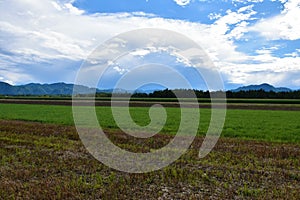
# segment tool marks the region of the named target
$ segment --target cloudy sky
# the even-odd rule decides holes
[[[296,89],[300,88],[300,0],[125,0],[4,0],[0,0],[0,81],[4,81],[15,85],[33,82],[45,83],[62,82],[74,83],[77,73],[82,63],[96,47],[118,34],[141,28],[161,28],[174,31],[182,34],[198,43],[206,53],[220,72],[227,90],[242,85],[268,83],[278,86],[284,86]],[[113,65],[111,74],[112,79],[129,71],[121,65]],[[154,55],[149,55],[147,59],[150,63],[158,57]],[[186,68],[189,74],[194,73],[190,68]],[[168,64],[173,65],[171,57]],[[127,61],[126,65],[131,64]],[[108,83],[105,87],[109,87]]]

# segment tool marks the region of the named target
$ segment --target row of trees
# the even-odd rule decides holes
[[[180,89],[172,90],[166,89],[159,91],[155,91],[151,93],[136,93],[132,94],[128,93],[122,93],[114,94],[114,96],[120,97],[124,97],[147,98],[176,98],[176,96],[182,98],[189,98],[194,97],[195,93],[197,98],[210,98],[210,94],[217,95],[221,93],[225,93],[219,91],[213,92],[198,90],[194,90]],[[226,91],[226,97],[229,98],[247,98],[272,99],[300,99],[300,90],[296,91],[286,92],[279,92],[269,91],[269,92],[262,90],[252,90],[248,91],[240,91],[238,92]],[[98,93],[97,92],[96,97],[111,97],[112,95],[113,94],[107,93]]]

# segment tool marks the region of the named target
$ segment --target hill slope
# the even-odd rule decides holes
[[[258,90],[263,90],[267,92],[273,91],[276,92],[291,92],[292,90],[288,88],[282,87],[277,87],[277,88],[269,84],[265,83],[258,85],[252,85],[240,87],[236,89],[230,91],[235,92],[243,91]]]
[[[32,83],[24,85],[14,86],[4,82],[0,82],[0,95],[13,95],[11,96],[18,95],[68,95],[68,96],[73,94],[73,89],[75,85],[75,94],[92,94],[96,92],[101,93],[101,92],[106,93],[125,93],[132,92],[134,91],[127,91],[122,89],[118,89],[112,90],[114,89],[101,90],[80,85],[61,83],[46,84]],[[235,92],[243,91],[258,90],[263,90],[267,92],[273,91],[276,92],[291,92],[292,90],[288,88],[282,87],[277,88],[269,84],[265,83],[260,85],[252,85],[240,87],[230,91]],[[149,88],[146,87],[141,89],[134,92],[146,93],[150,93],[159,90],[164,90],[161,87],[157,89]]]
[[[0,82],[0,94],[3,95],[71,95],[73,94],[73,90],[74,84],[59,83],[47,84],[30,83],[25,85],[13,86],[4,82]],[[75,85],[75,89],[77,94],[87,94],[94,93],[95,89],[84,86],[79,85]]]

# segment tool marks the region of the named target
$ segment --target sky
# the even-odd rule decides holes
[[[48,83],[61,82],[74,83],[79,69],[97,47],[113,37],[126,32],[144,28],[159,28],[179,33],[196,42],[204,51],[220,73],[226,89],[231,89],[244,85],[267,83],[277,86],[289,87],[293,89],[300,89],[300,0],[109,0],[0,0],[0,80],[15,85],[31,83]],[[202,84],[196,84],[197,78],[195,70],[178,59],[174,54],[168,55],[164,52],[155,51],[150,53],[140,49],[113,63],[103,79],[105,80],[101,87],[109,88],[115,85],[116,80],[130,72],[133,64],[150,63],[159,63],[173,66],[193,82],[196,89],[202,89]],[[145,70],[146,75],[160,76],[160,72],[150,73]],[[159,71],[158,67],[152,68]],[[140,76],[142,71],[138,70]]]

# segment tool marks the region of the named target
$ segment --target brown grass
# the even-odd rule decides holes
[[[74,127],[16,121],[0,121],[0,199],[300,199],[300,149],[299,145],[246,141],[238,139],[221,139],[211,153],[203,159],[198,159],[197,154],[203,138],[198,137],[192,145],[188,152],[173,164],[161,170],[143,174],[130,174],[113,170],[107,167],[95,159],[86,151],[78,137]],[[137,152],[153,148],[159,148],[166,144],[173,136],[159,135],[151,139],[134,139],[118,132],[106,133],[116,144]]]

